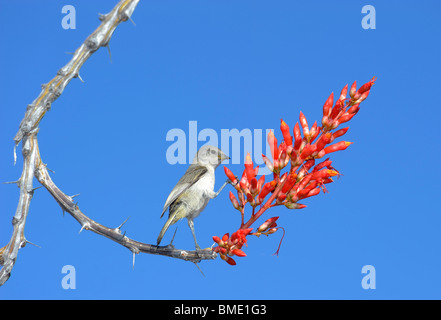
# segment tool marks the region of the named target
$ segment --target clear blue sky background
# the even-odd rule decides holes
[[[237,259],[238,265],[232,268],[219,259],[199,264],[206,276],[202,276],[193,264],[165,257],[142,254],[137,256],[134,271],[130,251],[105,238],[86,231],[79,234],[80,225],[67,214],[63,217],[61,209],[44,188],[36,191],[31,206],[25,232],[27,238],[42,247],[27,246],[21,249],[10,279],[0,290],[0,299],[358,299],[441,298],[440,217],[439,191],[440,119],[440,1],[252,1],[153,0],[140,2],[133,15],[136,26],[129,22],[119,26],[111,42],[112,62],[105,48],[98,51],[84,64],[81,74],[86,83],[74,79],[41,122],[39,140],[43,159],[54,172],[53,179],[66,194],[78,194],[79,207],[94,220],[113,228],[130,216],[124,228],[128,237],[153,244],[165,220],[159,218],[166,196],[188,166],[167,164],[165,153],[171,142],[166,141],[167,132],[176,127],[188,132],[189,121],[198,121],[198,129],[255,129],[278,128],[281,118],[293,126],[301,109],[311,122],[320,119],[322,106],[331,91],[338,92],[345,84],[357,80],[361,85],[377,75],[378,80],[358,115],[352,120],[346,140],[355,142],[350,148],[333,156],[334,166],[345,175],[328,187],[330,193],[306,200],[307,209],[293,211],[276,207],[267,217],[277,215],[286,232],[279,257],[272,256],[278,245],[281,235],[249,240],[248,257]],[[12,181],[20,176],[22,166],[20,153],[17,165],[13,166],[13,139],[26,108],[39,94],[41,84],[49,81],[71,57],[65,52],[73,52],[99,24],[98,13],[109,13],[116,1],[11,1],[0,0],[0,181]],[[195,222],[199,243],[205,248],[212,244],[211,236],[234,231],[241,220],[227,198],[229,188],[213,201]],[[14,185],[0,185],[0,246],[8,242],[12,231],[11,220],[17,206],[18,190]],[[61,8],[67,4],[75,5],[77,18],[75,30],[63,30]],[[376,30],[363,30],[361,8],[368,3],[376,7]],[[193,239],[185,221],[181,221],[175,241],[177,247],[193,249]],[[61,285],[63,265],[73,265],[76,270],[76,290],[64,290]],[[363,265],[373,265],[376,270],[376,290],[364,290],[361,285]],[[218,170],[216,190],[225,179],[221,166]],[[243,165],[228,165],[239,174]]]

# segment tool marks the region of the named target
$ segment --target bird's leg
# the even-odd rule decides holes
[[[188,219],[188,224],[190,228],[194,239],[196,251],[201,250],[201,249],[198,244],[197,241],[194,228],[194,223],[192,219]]]
[[[223,189],[228,183],[230,183],[232,182],[228,179],[220,188],[217,192],[215,192],[213,191],[210,197],[212,199],[217,197]]]

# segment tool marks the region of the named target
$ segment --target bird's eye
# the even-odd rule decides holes
[[[211,150],[211,153],[214,154],[217,152],[215,150]]]

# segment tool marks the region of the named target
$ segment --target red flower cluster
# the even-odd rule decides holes
[[[323,107],[322,127],[318,126],[316,121],[310,128],[304,114],[300,112],[299,122],[295,124],[292,135],[289,127],[282,119],[280,128],[283,136],[283,141],[279,144],[273,132],[269,131],[268,138],[272,160],[262,154],[263,160],[268,169],[273,172],[273,180],[265,184],[265,175],[257,179],[258,167],[254,167],[250,154],[246,155],[245,169],[240,180],[226,167],[224,167],[226,175],[233,183],[237,192],[237,198],[230,190],[230,199],[235,209],[240,210],[242,219],[240,227],[230,238],[227,233],[223,238],[213,237],[218,246],[213,249],[220,254],[223,259],[234,266],[235,262],[230,256],[246,256],[241,247],[246,241],[246,235],[268,235],[277,231],[276,216],[265,221],[253,234],[250,227],[266,210],[272,207],[282,205],[290,209],[301,209],[307,207],[297,201],[320,194],[320,190],[326,191],[325,184],[333,182],[332,177],[340,175],[338,171],[332,167],[329,158],[317,164],[314,162],[330,153],[346,149],[352,143],[344,141],[333,143],[333,141],[347,133],[349,127],[334,131],[342,124],[352,119],[359,110],[360,103],[366,99],[375,80],[375,77],[356,91],[356,81],[351,87],[349,93],[350,98],[346,98],[348,91],[348,84],[344,87],[338,100],[334,103],[334,97],[333,92],[326,101]],[[248,221],[244,222],[244,209],[247,202],[252,208],[252,213]],[[290,170],[281,175],[281,171],[290,163]],[[259,205],[259,211],[255,211]]]
[[[241,257],[245,257],[246,255],[241,249],[243,245],[247,242],[246,236],[251,232],[253,228],[249,228],[245,229],[240,229],[233,233],[230,237],[227,232],[221,239],[217,236],[213,236],[213,240],[219,245],[212,250],[220,254],[221,258],[231,265],[236,265],[235,260],[230,257],[235,255]]]

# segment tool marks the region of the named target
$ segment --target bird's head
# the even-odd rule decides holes
[[[208,145],[205,145],[199,149],[193,161],[194,165],[196,163],[203,165],[211,165],[215,168],[223,161],[231,158],[224,154],[221,150],[216,147]]]

